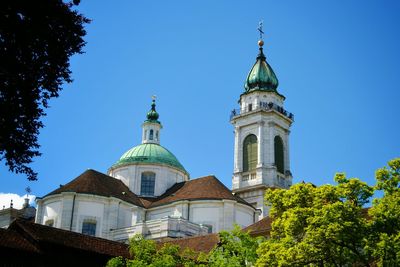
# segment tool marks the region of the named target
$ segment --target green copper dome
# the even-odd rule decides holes
[[[263,52],[263,47],[262,49],[263,42],[261,39],[259,42],[259,53],[256,59],[256,63],[253,66],[248,75],[244,86],[246,93],[252,91],[256,90],[269,91],[275,91],[278,86],[278,80],[275,74],[270,65],[266,62],[266,58]]]
[[[152,102],[151,109],[147,114],[147,120],[148,122],[152,122],[161,123],[158,121],[159,115],[156,111],[155,106],[156,108],[155,99],[153,99]]]
[[[132,148],[123,154],[119,160],[113,165],[113,168],[116,167],[127,164],[135,163],[152,164],[158,164],[170,166],[178,169],[186,173],[187,173],[185,169],[174,155],[169,151],[165,148],[160,145],[151,143],[145,143]]]

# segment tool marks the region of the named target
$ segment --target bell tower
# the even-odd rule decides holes
[[[267,188],[289,188],[292,183],[292,175],[290,170],[289,151],[289,139],[290,127],[294,120],[294,115],[283,108],[285,97],[277,91],[278,80],[273,70],[266,60],[263,50],[264,41],[260,39],[258,43],[259,47],[259,54],[245,81],[244,90],[239,99],[240,108],[232,111],[230,120],[234,128],[235,139],[234,150],[234,168],[232,180],[232,191],[261,211],[260,219],[270,214],[268,208],[264,203],[264,196]]]

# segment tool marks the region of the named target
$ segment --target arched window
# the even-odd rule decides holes
[[[257,137],[252,134],[247,136],[244,140],[243,145],[243,172],[251,171],[255,169],[257,164],[258,158],[258,150]]]
[[[158,141],[159,137],[159,133],[160,132],[156,131],[156,136],[155,140]]]
[[[82,234],[90,235],[91,236],[95,236],[96,234],[96,221],[94,220],[84,220],[82,224]]]
[[[155,184],[155,173],[151,172],[143,172],[141,176],[141,195],[148,196],[154,196]]]
[[[280,136],[275,136],[274,141],[274,150],[275,164],[277,168],[277,171],[283,174],[284,172],[284,149],[283,142]]]
[[[149,133],[149,140],[153,140],[153,138],[154,132],[152,128]]]

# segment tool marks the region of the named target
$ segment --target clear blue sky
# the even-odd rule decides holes
[[[157,106],[162,124],[161,143],[175,154],[193,178],[214,174],[230,188],[233,165],[233,128],[229,122],[230,110],[238,107],[237,101],[243,90],[243,83],[257,55],[257,26],[260,19],[264,20],[266,55],[280,82],[278,91],[286,96],[285,108],[296,115],[290,136],[291,154],[291,168],[295,182],[309,181],[319,185],[332,182],[333,175],[338,171],[367,180],[371,185],[374,181],[374,171],[390,159],[400,156],[399,119],[400,1],[323,1],[317,0],[289,1],[99,1],[82,0],[79,10],[94,21],[87,27],[85,54],[74,56],[71,61],[74,83],[65,86],[59,98],[51,101],[40,137],[42,155],[32,165],[39,173],[39,181],[29,183],[24,176],[11,174],[2,163],[0,170],[2,181],[0,192],[24,193],[24,188],[29,185],[36,196],[42,196],[73,179],[88,168],[104,172],[127,150],[141,142],[141,125],[150,106],[152,94],[158,95]]]

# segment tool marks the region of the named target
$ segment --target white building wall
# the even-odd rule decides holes
[[[159,219],[173,215],[173,206],[161,206],[161,207],[149,210],[146,215],[146,220],[154,220]]]
[[[120,180],[127,186],[130,188],[130,181],[129,177],[131,177],[129,168],[120,168],[121,169],[117,169],[119,170],[115,172],[113,177],[114,177]]]
[[[82,232],[82,225],[85,220],[89,220],[96,221],[96,236],[102,236],[102,229],[104,226],[104,218],[103,216],[105,203],[100,200],[91,199],[90,201],[86,201],[78,198],[76,201],[76,211],[75,209],[77,220],[77,225],[75,229],[76,232]]]
[[[127,185],[132,192],[140,196],[141,184],[141,176],[143,172],[154,172],[156,176],[155,177],[155,196],[159,196],[163,194],[168,189],[173,185],[177,183],[190,180],[187,174],[178,169],[170,167],[166,165],[140,164],[134,164],[125,166],[108,171],[110,172],[107,174],[122,181],[126,185]]]
[[[224,230],[223,225],[223,204],[220,202],[215,203],[211,202],[205,202],[196,204],[191,202],[190,209],[190,218],[189,220],[193,222],[198,224],[211,225],[213,233],[218,232]]]
[[[60,217],[61,213],[61,200],[51,200],[43,209],[43,217],[42,221],[45,225],[47,221],[54,220],[54,227],[60,227],[61,223]]]
[[[63,193],[61,194],[52,196],[38,201],[38,209],[42,209],[42,215],[38,215],[36,219],[37,223],[45,224],[49,220],[54,220],[54,227],[61,228],[78,232],[82,232],[82,225],[85,220],[91,220],[96,221],[96,236],[107,238],[109,234],[110,229],[116,229],[130,226],[138,220],[142,220],[143,208],[134,205],[114,198],[91,195],[70,193]],[[73,209],[72,204],[67,206],[67,210],[63,210],[62,204],[71,201],[71,195],[75,195]],[[73,216],[72,221],[70,216]]]
[[[235,223],[242,227],[245,227],[253,223],[254,223],[254,212],[253,212],[246,207],[243,207],[239,205],[236,205],[235,208]]]
[[[191,201],[183,200],[185,201],[180,201],[166,205],[153,208],[147,211],[146,221],[152,220],[156,220],[168,217],[188,219],[191,222],[199,224],[212,226],[212,232],[216,233],[223,230],[229,230],[233,228],[234,223],[237,223],[243,226],[248,226],[254,222],[254,215],[255,211],[252,207],[237,203],[236,201],[230,200],[205,200]],[[242,213],[237,214],[236,211],[239,207]]]

